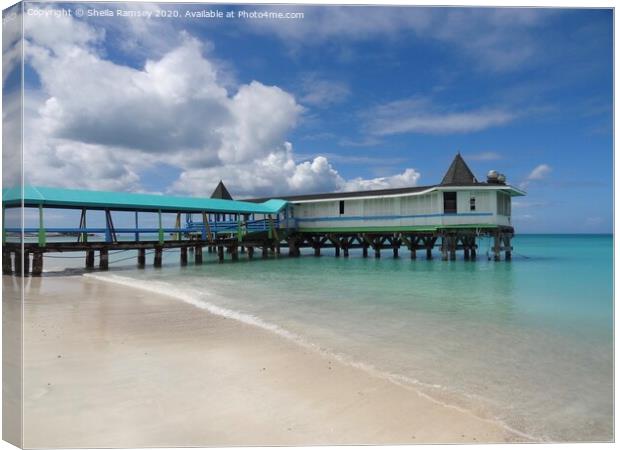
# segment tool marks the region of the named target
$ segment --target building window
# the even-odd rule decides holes
[[[475,211],[476,209],[476,198],[473,196],[471,196],[470,199],[470,211]]]
[[[444,214],[455,214],[457,211],[457,192],[443,192],[444,210]]]
[[[339,211],[340,215],[344,214],[344,200],[341,200],[339,203]]]

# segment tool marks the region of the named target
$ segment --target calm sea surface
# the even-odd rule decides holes
[[[513,262],[487,261],[488,240],[479,241],[479,259],[475,262],[458,261],[424,260],[411,261],[404,247],[398,260],[391,257],[391,251],[385,251],[380,260],[361,258],[361,252],[353,251],[350,258],[335,258],[331,249],[318,259],[308,254],[298,258],[281,257],[277,259],[246,261],[243,254],[239,263],[217,264],[214,256],[205,252],[205,265],[179,268],[178,251],[165,254],[163,269],[134,270],[135,259],[111,264],[110,272],[96,275],[122,282],[129,277],[134,286],[159,290],[205,308],[262,326],[429,395],[437,401],[464,408],[538,440],[612,440],[613,386],[613,241],[610,235],[524,235],[515,237]],[[57,267],[71,260],[47,259],[46,268]],[[112,262],[132,255],[128,252],[109,256]]]

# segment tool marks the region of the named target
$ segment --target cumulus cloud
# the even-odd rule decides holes
[[[356,178],[345,182],[343,190],[346,191],[383,189],[390,188],[416,186],[420,178],[421,174],[414,169],[406,169],[403,173],[386,177],[380,177],[372,179],[368,179]]]
[[[422,175],[414,169],[405,169],[401,174],[371,179],[366,179],[359,177],[352,179],[344,179],[323,155],[300,163],[295,163],[291,145],[286,143],[286,152],[276,152],[253,164],[242,163],[225,166],[225,173],[218,167],[185,171],[173,185],[173,192],[188,192],[198,195],[209,195],[215,186],[204,180],[216,180],[223,176],[226,184],[237,197],[242,198],[325,192],[381,189],[395,187],[415,186]]]
[[[255,80],[231,89],[208,52],[213,48],[186,33],[180,33],[177,45],[160,55],[146,58],[142,67],[131,67],[106,59],[102,44],[106,38],[105,31],[67,17],[56,20],[34,18],[26,24],[26,60],[39,77],[40,89],[28,89],[26,96],[25,164],[28,168],[26,176],[29,183],[113,190],[141,190],[140,171],[163,164],[178,168],[181,176],[166,189],[175,193],[208,195],[222,177],[235,195],[265,195],[349,189],[353,186],[378,186],[418,181],[409,169],[400,175],[372,180],[345,180],[325,157],[319,156],[306,161],[296,161],[292,144],[286,138],[296,126],[304,111],[293,95],[276,86],[269,86]],[[315,91],[315,101],[322,96]]]

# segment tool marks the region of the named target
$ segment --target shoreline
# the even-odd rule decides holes
[[[439,387],[409,377],[381,370],[367,363],[353,360],[344,355],[333,352],[307,340],[299,335],[274,324],[265,321],[259,317],[245,313],[218,306],[205,300],[197,300],[199,296],[204,295],[204,292],[185,293],[181,294],[178,290],[170,287],[169,283],[151,280],[148,285],[135,279],[111,273],[102,274],[96,273],[85,273],[84,277],[94,279],[104,283],[110,283],[134,289],[166,296],[175,300],[183,302],[214,315],[237,321],[244,325],[257,328],[291,342],[303,349],[309,350],[327,359],[336,360],[342,364],[364,372],[370,376],[387,381],[404,389],[410,390],[432,402],[440,406],[454,410],[503,429],[517,437],[521,442],[544,442],[544,441],[521,431],[512,428],[501,420],[493,418],[480,416],[465,407],[459,406],[455,403],[446,402],[419,388],[433,389]]]
[[[267,328],[265,323],[250,324],[186,302],[152,290],[100,280],[95,275],[29,278],[24,320],[25,406],[25,446],[75,446],[79,447],[172,445],[183,446],[365,444],[532,442],[499,424],[438,402],[412,388],[375,375],[304,346]]]

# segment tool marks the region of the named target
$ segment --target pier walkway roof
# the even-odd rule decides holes
[[[28,207],[73,208],[123,210],[127,211],[164,212],[206,212],[240,214],[276,214],[288,204],[285,200],[271,199],[260,203],[212,198],[170,196],[151,194],[98,191],[82,190],[32,186],[25,186],[22,198],[20,187],[6,188],[2,191],[2,202],[4,207],[21,207],[23,198],[23,206]]]

